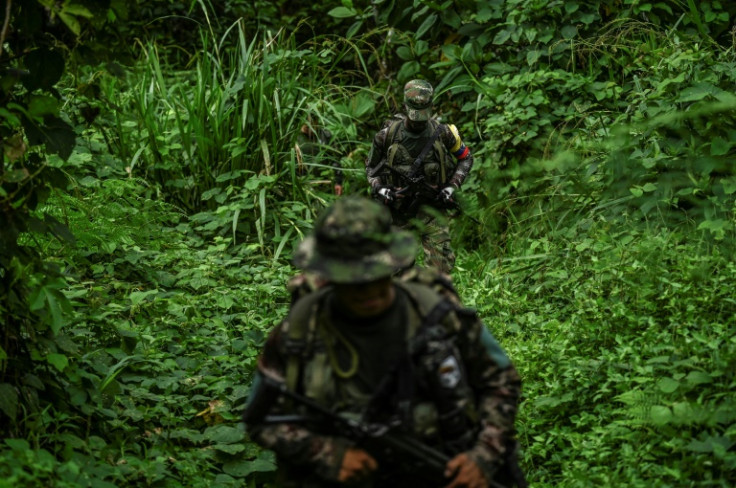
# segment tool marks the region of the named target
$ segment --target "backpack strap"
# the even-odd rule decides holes
[[[431,137],[427,141],[425,145],[422,149],[420,153],[417,157],[412,164],[411,169],[409,173],[409,178],[413,179],[417,177],[421,169],[423,161],[429,151],[435,144],[439,137],[441,130],[441,124],[437,123],[436,127],[435,127]],[[433,120],[429,125],[434,126]],[[443,179],[444,182],[444,176]]]
[[[323,301],[331,287],[328,286],[304,296],[298,300],[293,305],[287,319],[288,327],[285,332],[286,338],[283,345],[283,351],[286,357],[285,379],[287,388],[292,391],[298,391],[301,376],[302,362],[312,348],[316,331],[316,318]]]
[[[387,156],[386,160],[389,166],[393,166],[393,160],[397,151],[398,147],[396,144],[396,138],[397,134],[403,125],[404,120],[401,118],[397,118],[391,122],[388,129],[386,141],[387,147]]]

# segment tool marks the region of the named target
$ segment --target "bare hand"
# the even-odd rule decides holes
[[[486,488],[488,483],[483,472],[477,464],[465,453],[461,453],[456,456],[447,463],[445,472],[445,476],[453,479],[445,488]]]
[[[366,477],[376,470],[378,466],[377,462],[372,456],[362,449],[350,447],[346,452],[343,459],[338,478],[339,481],[344,483],[358,481]]]

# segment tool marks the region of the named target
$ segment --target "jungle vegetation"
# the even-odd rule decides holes
[[[346,194],[367,192],[363,163],[373,136],[385,118],[401,109],[401,86],[411,78],[424,78],[435,84],[437,114],[456,125],[476,158],[472,174],[459,197],[464,210],[451,224],[458,262],[452,276],[465,303],[476,308],[523,375],[524,395],[517,424],[524,468],[533,487],[728,487],[736,485],[736,287],[735,238],[736,206],[736,3],[720,0],[396,0],[301,2],[282,0],[3,0],[0,12],[0,137],[4,151],[0,187],[0,487],[273,487],[274,458],[246,438],[239,419],[263,339],[289,308],[286,280],[296,272],[289,261],[295,243],[309,231],[316,215],[335,198],[330,183],[334,162],[343,166]],[[334,143],[315,157],[294,149],[303,124],[330,128]]]

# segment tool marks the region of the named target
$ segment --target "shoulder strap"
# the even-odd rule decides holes
[[[411,169],[409,173],[409,177],[413,179],[417,177],[421,169],[422,162],[431,148],[433,147],[435,142],[438,138],[440,134],[442,126],[438,123],[432,135],[426,143],[422,150],[413,163]]]
[[[294,303],[287,319],[289,327],[286,333],[286,339],[284,345],[284,351],[287,357],[286,362],[285,380],[287,388],[292,391],[297,391],[301,370],[301,364],[304,356],[315,334],[316,315],[323,299],[332,287],[326,287],[306,295]]]
[[[387,141],[389,146],[395,142],[395,138],[398,131],[404,121],[402,118],[396,118],[390,123],[387,135]]]
[[[393,166],[393,161],[396,151],[395,143],[397,134],[402,126],[403,122],[403,119],[397,118],[390,123],[387,134],[386,143],[386,151],[387,161],[389,166]]]

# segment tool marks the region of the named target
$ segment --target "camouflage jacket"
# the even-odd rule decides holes
[[[475,427],[475,439],[470,439],[468,452],[491,479],[498,468],[502,465],[514,433],[514,422],[521,389],[521,381],[513,365],[487,329],[472,310],[455,307],[436,325],[449,332],[449,337],[431,340],[425,352],[415,359],[415,397],[412,401],[414,418],[413,435],[428,443],[439,442],[432,432],[437,429],[437,410],[427,386],[427,374],[437,369],[437,352],[452,350],[459,360],[464,377],[453,400],[467,415]],[[327,286],[299,299],[283,322],[273,330],[259,359],[259,373],[288,379],[290,366],[294,364],[293,329],[307,327],[305,335],[310,346],[298,351],[299,379],[290,387],[323,404],[344,411],[357,411],[366,405],[344,405],[344,399],[336,398],[337,384],[341,382],[330,369],[330,363],[325,358],[325,322],[330,320],[324,305],[325,300],[333,291]],[[251,424],[246,426],[251,437],[264,447],[276,452],[280,469],[287,478],[313,476],[325,483],[316,486],[327,486],[337,479],[343,455],[352,442],[337,435],[327,435],[299,425],[289,424],[265,425]],[[408,297],[404,314],[408,316],[407,341],[417,334],[418,325],[432,304],[442,299],[438,293],[425,285],[395,281],[395,285],[405,291]],[[271,414],[297,413],[287,400],[282,399],[271,408]]]
[[[441,124],[435,119],[431,119],[422,133],[414,134],[405,129],[403,118],[395,117],[393,121],[385,125],[374,137],[370,152],[365,162],[368,181],[374,191],[383,186],[388,185],[397,187],[404,186],[388,170],[380,168],[381,163],[387,164],[406,174],[414,159],[418,157],[427,141],[431,138],[436,127],[439,126],[439,136],[434,148],[425,157],[422,165],[426,181],[432,185],[440,187],[450,184],[460,188],[472,168],[473,156],[462,140],[455,126],[451,124]],[[399,125],[392,129],[393,124]]]

